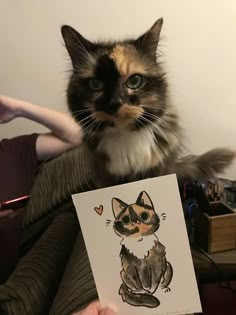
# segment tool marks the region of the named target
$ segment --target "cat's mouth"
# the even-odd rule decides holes
[[[140,237],[136,239],[135,238],[135,242],[137,242],[138,243],[143,241],[143,237],[142,236]],[[122,239],[120,242],[121,246],[122,244],[123,246],[125,239],[123,236]],[[134,239],[134,238],[133,237],[133,239]]]
[[[95,119],[98,121],[104,122],[108,122],[114,125],[128,124],[131,123],[141,117],[144,111],[143,108],[136,106],[127,104],[123,104],[118,110],[115,114],[111,114],[107,113],[104,111],[98,111],[94,112]]]

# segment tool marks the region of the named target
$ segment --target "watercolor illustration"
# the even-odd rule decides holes
[[[115,219],[113,223],[113,230],[121,239],[121,249],[120,254],[122,269],[120,273],[122,281],[119,291],[123,301],[133,306],[141,306],[150,308],[154,308],[160,306],[160,301],[154,294],[159,287],[167,292],[170,291],[169,285],[173,276],[173,269],[171,265],[167,260],[166,253],[164,245],[160,243],[156,234],[160,226],[160,218],[155,211],[152,200],[146,192],[142,191],[134,204],[128,204],[117,198],[112,198],[112,208]],[[102,215],[103,209],[103,205],[93,208],[100,215]],[[166,214],[162,212],[161,217],[164,221],[166,218]],[[107,219],[106,224],[108,227],[112,221]]]

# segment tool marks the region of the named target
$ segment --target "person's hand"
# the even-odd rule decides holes
[[[18,117],[25,118],[40,124],[49,129],[51,133],[45,133],[38,135],[36,143],[36,151],[38,160],[42,161],[54,158],[68,150],[72,149],[81,144],[83,139],[83,132],[82,128],[69,113],[65,113],[37,105],[29,102],[0,95],[0,124],[9,122]]]
[[[116,315],[116,313],[112,310],[108,308],[104,308],[103,310],[99,302],[97,301],[96,301],[92,303],[87,307],[81,311],[73,314],[74,315]]]
[[[9,216],[13,213],[15,212],[12,210],[0,210],[0,219],[1,219]]]
[[[22,101],[8,97],[4,96],[0,96],[0,123],[5,123],[9,122],[15,118],[18,117],[20,110],[20,108]]]

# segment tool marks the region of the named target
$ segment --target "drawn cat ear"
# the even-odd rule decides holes
[[[123,209],[128,206],[128,205],[119,199],[117,198],[113,198],[112,201],[112,205],[113,213],[115,217],[116,218]]]
[[[61,28],[61,32],[68,52],[70,56],[72,63],[74,67],[84,61],[91,57],[90,54],[94,48],[95,44],[86,39],[78,32],[70,26],[64,24]]]
[[[152,201],[149,195],[144,191],[142,191],[139,195],[137,199],[136,204],[143,204],[151,207],[154,208]]]
[[[139,50],[140,50],[146,54],[156,58],[156,52],[158,44],[160,37],[160,33],[162,28],[163,22],[163,18],[159,18],[150,29],[138,38],[135,42],[135,47]]]

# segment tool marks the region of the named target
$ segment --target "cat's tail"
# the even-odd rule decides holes
[[[154,308],[160,305],[160,301],[154,296],[150,294],[146,293],[143,294],[139,293],[134,293],[130,290],[127,287],[124,283],[123,283],[120,288],[119,293],[122,297],[123,302],[126,302],[131,305],[136,306],[141,306],[145,307]]]
[[[236,157],[236,152],[230,150],[228,149],[220,148],[218,149],[214,149],[207,152],[199,156],[191,155],[182,158],[178,160],[175,166],[175,172],[179,180],[206,180],[210,179],[218,174],[222,173],[225,169],[231,165],[233,161]]]

